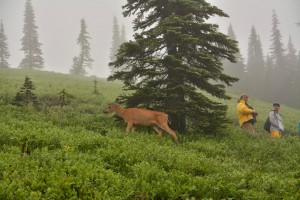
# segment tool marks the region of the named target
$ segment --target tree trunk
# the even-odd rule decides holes
[[[175,130],[183,134],[186,130],[186,124],[185,103],[184,93],[183,89],[179,86],[183,86],[183,82],[182,78],[178,76],[178,73],[174,72],[170,72],[169,75],[169,79],[173,81],[171,82],[168,90],[166,106],[167,108],[171,124],[170,126]]]

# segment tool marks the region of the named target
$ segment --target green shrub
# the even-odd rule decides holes
[[[122,85],[118,83],[108,83],[104,80],[99,81],[97,87],[101,94],[97,95],[92,94],[94,77],[79,77],[53,73],[27,70],[0,69],[0,107],[0,199],[126,199],[130,200],[135,199],[246,199],[300,199],[300,172],[299,168],[300,158],[300,143],[299,138],[296,134],[296,123],[300,118],[300,111],[282,106],[282,114],[284,118],[284,122],[290,135],[277,139],[270,138],[262,128],[265,113],[269,111],[269,103],[256,100],[252,104],[260,113],[256,127],[257,137],[253,138],[239,128],[236,115],[235,100],[225,102],[229,107],[227,118],[232,122],[227,127],[213,134],[207,134],[200,131],[192,135],[178,135],[182,144],[176,145],[167,133],[160,137],[152,130],[138,128],[135,132],[125,134],[125,124],[122,120],[115,124],[113,117],[101,113],[106,104],[113,101],[118,94],[122,92]],[[33,78],[37,87],[36,94],[42,101],[41,111],[37,111],[31,107],[18,107],[7,105],[8,99],[12,98],[22,82],[25,74]],[[47,98],[54,102],[58,92],[64,88],[76,97],[64,110],[63,121],[60,124],[60,105],[49,105],[43,104]],[[23,147],[29,149],[30,155],[26,150],[21,154]]]

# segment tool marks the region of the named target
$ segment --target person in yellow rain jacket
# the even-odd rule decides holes
[[[239,124],[242,129],[252,134],[252,135],[255,133],[254,124],[256,121],[256,117],[258,113],[250,106],[247,103],[248,99],[248,95],[242,95],[238,101],[237,108],[239,120]]]

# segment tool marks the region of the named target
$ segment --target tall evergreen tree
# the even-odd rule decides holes
[[[115,15],[113,19],[112,42],[112,46],[110,50],[110,60],[111,62],[115,60],[118,52],[119,46],[126,42],[126,34],[125,25],[122,25],[121,32],[120,29],[119,24],[117,19]],[[122,67],[120,67],[117,69],[114,67],[110,65],[110,71],[112,75],[114,72],[124,70],[124,68]]]
[[[7,36],[5,35],[4,26],[2,21],[1,19],[0,30],[0,68],[8,68],[9,66],[8,60],[10,56],[10,54],[8,50]]]
[[[118,21],[116,16],[115,15],[113,19],[112,34],[112,40],[110,52],[110,60],[111,62],[115,60],[116,58],[117,53],[120,45],[120,31]],[[110,67],[111,74],[112,74],[116,71],[115,67],[111,66]]]
[[[236,90],[238,90],[245,91],[247,87],[246,74],[245,72],[246,68],[245,63],[244,65],[244,60],[240,52],[235,53],[236,59],[237,62],[233,63],[228,60],[223,60],[223,65],[225,73],[229,74],[230,76],[237,77],[239,78],[239,82],[233,84],[233,88]],[[232,26],[230,22],[228,29],[227,35],[228,35],[230,39],[235,40],[237,40],[237,38]]]
[[[252,26],[251,31],[249,38],[248,47],[247,69],[247,81],[249,86],[248,89],[252,95],[259,97],[263,94],[263,90],[262,86],[264,81],[264,57],[261,43],[260,38],[258,35],[254,26]]]
[[[127,38],[126,40],[126,29],[124,24],[123,24],[121,29],[120,40],[120,45],[126,42]]]
[[[228,28],[228,32],[227,34],[230,38],[230,39],[238,41],[237,40],[237,38],[231,23],[230,24]],[[244,59],[241,53],[239,52],[241,51],[237,52],[235,56],[236,56],[236,59],[237,63],[244,63]]]
[[[283,101],[285,94],[283,93],[285,91],[286,83],[286,79],[288,79],[288,77],[286,77],[287,72],[285,66],[286,62],[285,61],[285,50],[282,41],[282,36],[278,26],[279,24],[279,20],[277,15],[275,11],[273,9],[272,20],[271,42],[270,52],[270,56],[274,64],[274,68],[273,69],[268,75],[268,76],[271,80],[269,81],[272,83],[272,87],[270,89],[270,95],[269,97],[275,100]],[[278,91],[282,91],[282,92],[278,92]]]
[[[265,81],[262,87],[263,92],[262,99],[264,99],[270,101],[274,101],[274,98],[272,97],[273,89],[274,86],[273,85],[274,77],[271,77],[271,74],[273,74],[274,68],[274,64],[272,59],[270,55],[268,53],[265,58],[264,72],[265,80]]]
[[[237,38],[232,26],[231,22],[228,27],[227,34],[231,39],[237,40]]]
[[[268,77],[272,79],[270,80],[271,86],[271,88],[269,88],[271,93],[270,97],[274,100],[283,101],[285,101],[286,92],[287,78],[288,80],[287,73],[285,57],[285,50],[282,42],[282,38],[281,33],[278,26],[279,26],[279,20],[277,15],[275,11],[273,9],[272,18],[271,43],[270,50],[270,58],[272,59],[273,65],[273,69],[268,73]],[[282,91],[280,92],[277,91]]]
[[[299,79],[300,75],[300,50],[298,53],[297,65],[296,69],[297,67],[296,73],[296,77],[298,77],[296,80],[296,86],[299,86],[300,84],[300,77]],[[298,95],[297,97],[298,101],[296,102],[300,102],[300,98],[299,93],[298,91]],[[297,25],[300,26],[300,22],[298,22]],[[300,108],[299,104],[297,107],[298,108]]]
[[[299,79],[300,75],[300,52],[299,50],[298,55],[297,68],[296,73],[296,77],[298,77],[296,80],[296,84],[295,84],[298,88],[296,93],[297,95],[298,105],[295,107],[300,108],[299,101],[300,103],[300,96],[299,92],[300,88],[299,90],[300,84],[300,77]]]
[[[272,19],[272,23],[271,40],[270,55],[273,60],[275,66],[274,67],[278,69],[283,67],[285,62],[284,58],[285,56],[285,51],[284,46],[282,42],[282,36],[278,26],[279,24],[279,20],[277,15],[275,11],[273,9]]]
[[[288,104],[292,106],[296,106],[300,107],[299,105],[300,99],[300,92],[299,94],[300,89],[300,85],[297,80],[299,79],[297,66],[298,64],[298,59],[297,52],[292,41],[292,39],[290,35],[287,46],[286,61],[286,67],[287,73],[286,77],[289,77],[286,81],[286,87],[289,88],[285,93],[286,93],[286,97],[285,102],[286,100]],[[294,98],[289,98],[292,97]]]
[[[35,24],[35,16],[31,1],[32,0],[26,0],[24,18],[24,25],[23,30],[24,36],[21,40],[22,42],[22,46],[21,50],[23,50],[25,55],[25,58],[23,58],[19,66],[19,67],[23,68],[32,69],[40,69],[44,68],[44,61],[42,57],[42,52],[40,48],[41,44],[41,43],[38,42],[38,36],[37,27]]]
[[[274,66],[273,60],[272,60],[270,55],[268,54],[267,53],[265,60],[265,71],[270,72],[268,71],[273,70]]]
[[[84,75],[88,72],[86,72],[86,68],[92,68],[92,64],[93,60],[90,55],[90,44],[88,40],[90,39],[89,34],[87,31],[87,26],[85,20],[86,19],[81,19],[81,28],[80,33],[77,39],[77,43],[80,47],[80,52],[78,58],[76,55],[73,59],[73,64],[70,70],[71,75],[72,74],[79,75]]]
[[[119,97],[121,101],[125,101],[128,106],[139,106],[166,111],[170,116],[173,128],[182,133],[190,129],[198,131],[212,131],[226,123],[226,106],[212,100],[206,95],[209,94],[221,99],[229,99],[225,92],[225,86],[229,86],[238,79],[232,77],[223,73],[222,60],[227,59],[233,62],[238,51],[237,42],[228,38],[225,34],[219,33],[217,25],[208,23],[207,20],[212,16],[228,17],[228,15],[218,8],[209,4],[204,0],[184,0],[180,1],[160,0],[147,1],[143,0],[128,0],[123,12],[126,17],[135,13],[134,28],[136,32],[133,40],[122,45],[118,52],[116,60],[109,64],[117,68],[126,65],[126,70],[115,72],[108,80],[121,80],[124,84],[124,89],[133,92]]]
[[[287,46],[287,50],[286,57],[287,67],[288,71],[292,74],[295,72],[297,64],[298,59],[297,54],[297,52],[294,46],[291,35],[289,35],[288,43]]]

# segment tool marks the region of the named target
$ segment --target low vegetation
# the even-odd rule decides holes
[[[155,132],[145,129],[138,129],[135,133],[124,134],[125,123],[116,123],[113,117],[102,113],[103,108],[117,97],[122,91],[122,84],[115,82],[108,82],[98,78],[98,94],[93,94],[95,77],[80,77],[53,73],[10,69],[0,69],[0,199],[153,199],[291,199],[300,199],[300,171],[299,167],[300,159],[300,142],[297,133],[297,122],[300,118],[300,111],[282,105],[281,110],[289,135],[278,139],[272,139],[263,131],[262,126],[268,112],[271,108],[271,104],[257,99],[249,99],[249,103],[259,111],[258,123],[256,124],[257,134],[255,138],[249,136],[238,127],[235,108],[238,95],[231,93],[233,100],[222,102],[229,106],[228,115],[230,122],[226,128],[219,130],[217,134],[201,133],[190,135],[179,134],[180,145],[176,145],[168,134],[164,134],[162,138],[157,137]],[[20,107],[9,105],[22,85],[26,76],[30,77],[35,86],[35,94],[39,98],[40,106],[38,110],[33,106]],[[59,93],[64,90],[74,98],[64,107],[62,118],[62,107],[55,103],[59,97]]]

